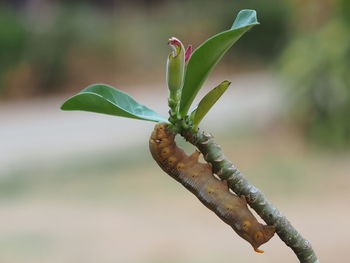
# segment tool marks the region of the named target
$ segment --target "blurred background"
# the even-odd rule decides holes
[[[169,37],[174,36],[195,47],[209,37],[230,27],[238,11],[247,8],[256,9],[260,23],[237,42],[205,83],[201,96],[224,79],[232,81],[231,87],[202,123],[202,128],[213,133],[226,154],[268,197],[312,243],[322,262],[332,262],[348,257],[349,240],[350,162],[350,2],[346,0],[231,0],[193,0],[189,1],[157,0],[122,1],[114,0],[65,1],[43,0],[1,0],[0,6],[0,263],[73,262],[173,263],[192,262],[297,262],[296,257],[276,236],[263,247],[265,254],[258,254],[180,185],[159,169],[148,152],[148,138],[153,128],[152,123],[82,112],[63,112],[58,109],[63,101],[91,83],[107,83],[127,92],[140,101],[166,116],[165,61],[170,50],[166,43]],[[193,150],[183,142],[179,141],[189,151]]]

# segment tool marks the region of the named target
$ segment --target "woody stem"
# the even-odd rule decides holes
[[[301,263],[319,263],[319,262],[310,242],[301,236],[288,220],[264,195],[258,188],[251,184],[232,162],[227,159],[223,153],[219,145],[215,143],[212,135],[208,133],[200,131],[194,131],[186,127],[177,125],[178,131],[187,141],[196,146],[203,155],[206,161],[212,164],[213,172],[219,176],[222,180],[226,180],[230,188],[239,196],[245,196],[248,203],[268,225],[272,225],[276,227],[276,232],[282,241],[293,250]]]

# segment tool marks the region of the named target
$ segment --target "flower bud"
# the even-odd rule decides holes
[[[186,50],[185,53],[185,62],[187,62],[191,56],[192,52],[192,45],[189,45]]]
[[[170,92],[169,97],[169,104],[171,103],[170,107],[175,107],[178,103],[181,95],[181,91],[183,83],[184,76],[185,62],[185,52],[184,47],[180,40],[174,37],[169,39],[168,44],[174,49],[169,55],[167,61],[167,65],[166,78],[169,91]]]

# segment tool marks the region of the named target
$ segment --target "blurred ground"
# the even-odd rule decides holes
[[[121,262],[126,263],[195,262],[297,262],[293,253],[276,237],[263,247],[265,254],[258,254],[180,185],[162,172],[153,161],[148,151],[148,138],[154,124],[82,112],[61,112],[58,108],[64,98],[58,98],[1,105],[0,158],[0,262],[9,263],[54,262]],[[233,84],[223,101],[215,107],[201,127],[213,133],[225,152],[238,166],[288,217],[298,230],[311,241],[322,262],[335,262],[335,257],[342,259],[347,258],[350,230],[348,226],[350,192],[349,175],[350,168],[349,153],[321,152],[309,147],[292,127],[270,125],[271,121],[283,118],[283,97],[278,88],[280,84],[273,75],[264,73],[241,76],[224,76],[207,84],[207,88],[225,78],[232,80]],[[158,83],[140,93],[140,87],[135,87],[129,92],[144,103],[166,115],[165,92]],[[229,115],[231,120],[226,126],[222,126],[222,120]]]

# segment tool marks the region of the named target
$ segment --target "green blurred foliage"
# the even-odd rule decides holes
[[[256,9],[261,25],[250,34],[244,37],[224,61],[223,65],[234,65],[243,62],[243,57],[246,64],[258,60],[268,64],[273,56],[278,55],[287,35],[288,9],[285,3],[272,4],[273,0],[267,0],[270,4],[264,4],[258,0],[212,1],[208,0],[176,1],[154,1],[149,6],[133,3],[115,5],[79,1],[46,2],[31,9],[24,5],[13,9],[0,4],[0,46],[1,50],[0,75],[0,98],[22,98],[80,89],[92,82],[104,82],[116,85],[121,82],[127,83],[130,78],[135,85],[150,80],[163,81],[166,56],[170,51],[166,44],[169,37],[176,36],[186,44],[191,44],[195,47],[212,35],[229,28],[239,10],[246,8]]]
[[[3,7],[0,11],[0,70],[0,74],[11,68],[15,66],[19,61],[26,44],[26,41],[28,37],[28,33],[24,25],[15,15],[14,11]],[[0,85],[0,93],[2,87]],[[4,75],[1,74],[0,77]]]
[[[71,5],[67,6],[59,6],[52,10],[40,10],[39,14],[29,11],[6,8],[0,8],[4,15],[0,15],[2,21],[0,29],[0,39],[1,55],[0,74],[1,78],[0,89],[5,97],[26,97],[52,93],[62,88],[69,78],[75,59],[80,60],[86,56],[90,58],[89,54],[96,56],[108,58],[108,55],[103,53],[114,50],[112,38],[109,22],[102,14],[86,6]]]
[[[291,84],[290,88],[291,110],[293,119],[302,129],[307,136],[315,142],[326,147],[345,148],[350,146],[350,76],[349,72],[350,66],[350,36],[348,31],[350,24],[349,1],[343,0],[341,1],[332,2],[332,9],[329,9],[326,15],[322,14],[321,19],[313,25],[313,30],[305,30],[300,23],[301,28],[295,31],[295,36],[282,55],[279,65],[282,73],[288,78]]]

